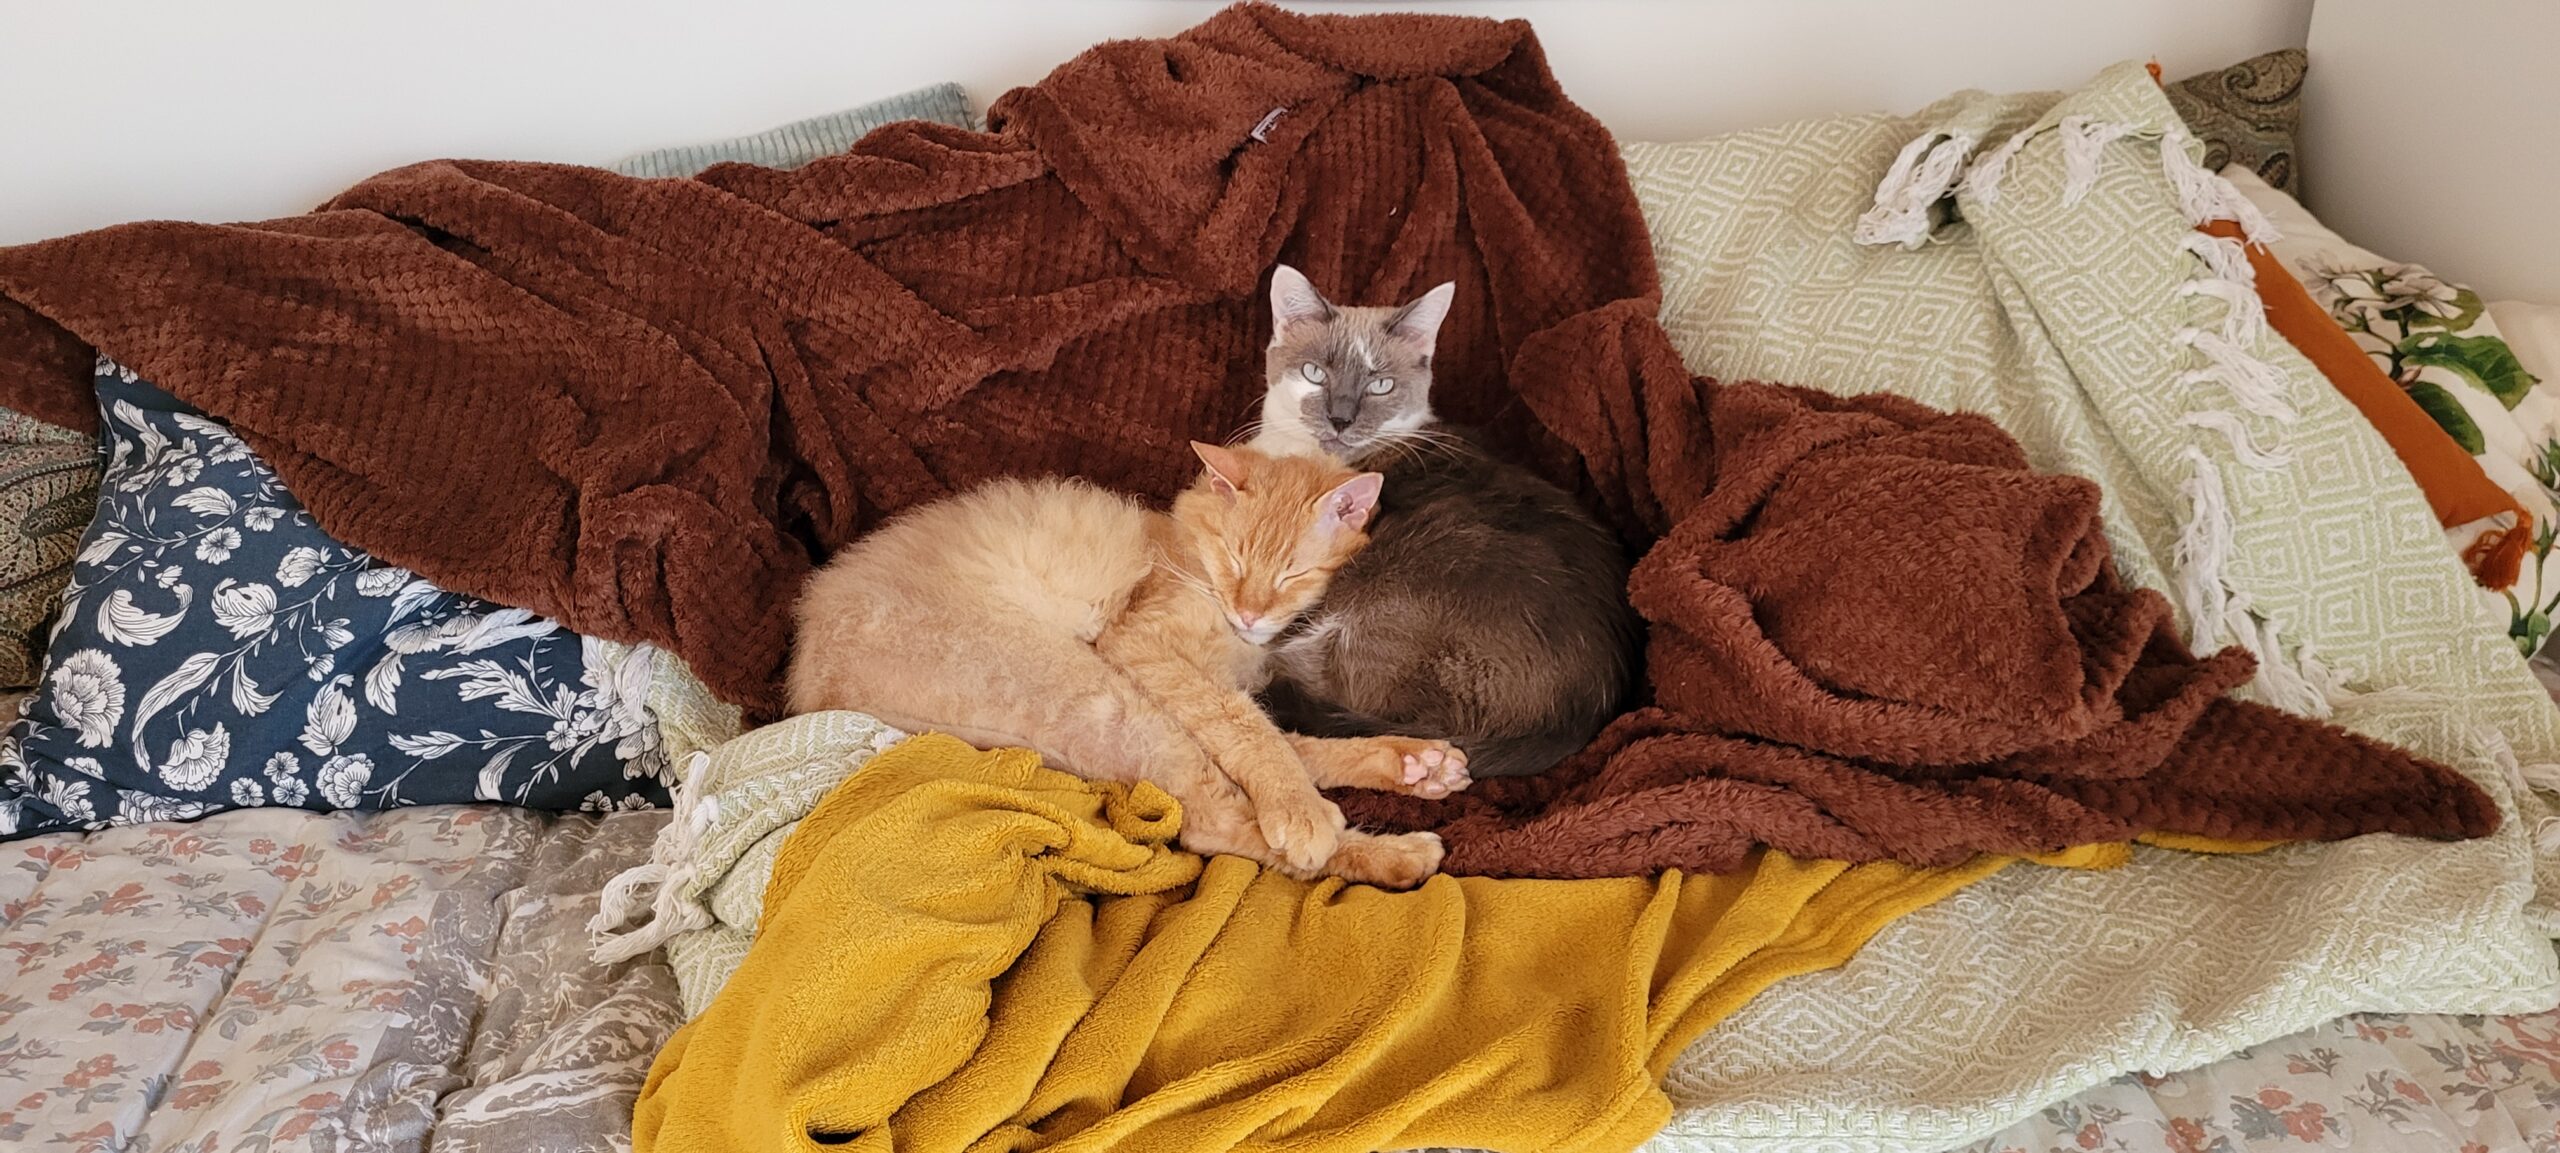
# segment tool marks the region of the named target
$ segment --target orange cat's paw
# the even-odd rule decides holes
[[[1344,835],[1339,849],[1324,871],[1347,880],[1400,890],[1416,887],[1438,872],[1446,850],[1437,834],[1418,832],[1390,836],[1352,832]]]
[[[1346,823],[1338,807],[1311,791],[1266,803],[1257,801],[1257,824],[1267,844],[1286,867],[1304,873],[1312,873],[1334,857],[1339,848]]]

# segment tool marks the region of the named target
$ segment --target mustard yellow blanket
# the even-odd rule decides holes
[[[1439,1145],[1560,1151],[1630,1149],[1659,1128],[1671,1111],[1658,1076],[1688,1041],[1774,980],[1841,963],[1879,928],[2008,864],[1996,857],[1945,870],[1794,860],[1772,853],[1737,875],[1554,882],[1437,878],[1413,893],[1287,879],[1231,857],[1203,861],[1172,848],[1178,810],[1156,789],[1095,784],[1044,768],[1026,751],[980,752],[948,737],[919,736],[881,754],[803,821],[775,863],[758,942],[709,1008],[661,1052],[635,1111],[639,1151],[851,1148],[884,1151],[1281,1149],[1338,1153]]]

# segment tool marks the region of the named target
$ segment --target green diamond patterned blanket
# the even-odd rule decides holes
[[[2128,579],[2171,592],[2197,648],[2242,643],[2272,672],[2248,691],[2456,766],[2491,792],[2508,818],[2495,836],[2451,846],[2378,836],[2234,859],[2145,849],[2116,872],[2010,869],[1887,929],[1844,969],[1785,981],[1702,1038],[1667,1073],[1678,1113],[1651,1149],[1935,1150],[1987,1135],[2049,1103],[2128,1071],[2186,1068],[2351,1011],[2508,1012],[2549,1008],[2560,996],[2552,946],[2554,855],[2535,844],[2553,810],[2526,782],[2554,780],[2560,733],[2551,702],[2484,612],[2415,485],[2379,438],[2286,343],[2251,322],[2228,249],[2195,238],[2196,214],[2241,216],[2193,167],[2196,149],[2143,69],[2128,63],[2069,95],[1959,95],[1912,116],[1838,117],[1678,144],[1624,147],[1664,279],[1662,320],[1692,372],[1728,380],[1776,380],[1854,395],[1890,388],[1930,405],[1985,414],[2018,439],[2036,466],[2099,479],[2110,544]]]

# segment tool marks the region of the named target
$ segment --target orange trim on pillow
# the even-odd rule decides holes
[[[2483,586],[2498,590],[2514,585],[2533,532],[2533,519],[2516,498],[2488,478],[2483,468],[2374,362],[2263,245],[2246,244],[2258,291],[2270,325],[2307,358],[2383,437],[2425,493],[2441,525],[2450,528],[2510,512],[2515,518],[2508,527],[2490,529],[2464,551],[2463,558]],[[2213,221],[2201,230],[2226,239],[2242,239],[2241,229],[2231,221]]]

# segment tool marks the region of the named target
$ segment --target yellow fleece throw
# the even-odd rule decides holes
[[[1994,857],[1947,870],[1795,860],[1770,852],[1738,874],[1566,882],[1437,877],[1413,893],[1289,879],[1237,858],[1201,859],[1173,848],[1179,811],[1158,789],[1093,783],[1046,768],[1028,751],[981,752],[947,736],[917,736],[882,754],[827,797],[791,837],[772,870],[760,939],[705,1013],[675,1035],[658,1057],[635,1110],[635,1147],[643,1153],[838,1148],[925,1153],[972,1150],[1357,1153],[1428,1145],[1552,1151],[1633,1149],[1670,1116],[1659,1075],[1686,1043],[1776,979],[1840,964],[1881,927],[2010,863]]]

